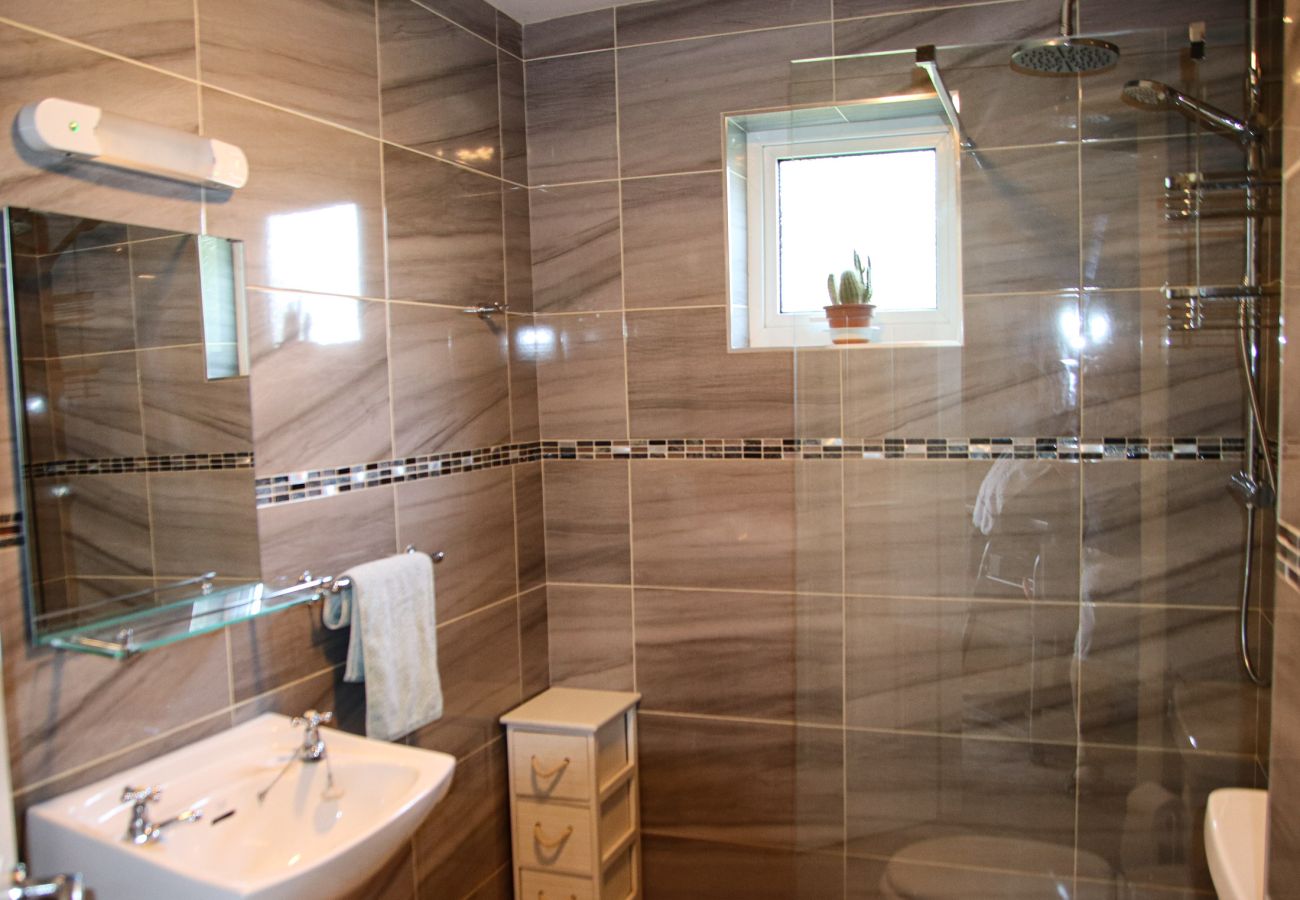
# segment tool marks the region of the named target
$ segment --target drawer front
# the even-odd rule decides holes
[[[587,737],[514,730],[510,734],[514,790],[517,795],[550,799],[585,800],[589,799],[591,779]]]
[[[593,872],[591,811],[587,808],[518,799],[516,803],[517,819],[514,823],[519,866],[545,870],[556,870],[579,874]]]
[[[525,869],[520,872],[522,897],[518,900],[594,900],[592,883],[588,880],[529,870]]]

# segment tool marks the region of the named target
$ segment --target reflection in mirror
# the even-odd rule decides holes
[[[231,588],[239,595],[260,579],[240,246],[227,240],[11,207],[6,214],[10,347],[23,481],[30,633],[38,643],[148,608],[184,609],[186,620]]]

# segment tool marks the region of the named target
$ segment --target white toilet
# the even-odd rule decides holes
[[[1045,890],[1043,896],[1066,899],[1074,896],[1073,881],[1076,859],[1073,847],[1022,839],[968,835],[923,840],[908,846],[893,855],[881,878],[880,894],[891,900],[970,900],[977,897],[998,897],[1006,894],[1008,872],[1034,871],[1059,874],[1059,884]],[[1106,861],[1081,849],[1077,860],[1079,876],[1105,883],[1113,879],[1113,871]],[[1045,889],[1052,876],[1044,874],[1043,878]],[[1090,891],[1089,898],[1103,896]]]
[[[1207,860],[1214,886],[1220,900],[1264,900],[1266,823],[1267,819],[1267,791],[1242,788],[1225,788],[1211,792],[1208,797],[1204,830]]]

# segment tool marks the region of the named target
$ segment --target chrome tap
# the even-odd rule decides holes
[[[44,881],[34,882],[30,880],[25,864],[20,863],[14,867],[11,876],[11,884],[4,896],[6,900],[35,900],[35,898],[49,898],[49,900],[84,900],[84,889],[82,874],[62,874],[48,877]]]
[[[333,719],[333,712],[318,713],[315,709],[309,709],[300,716],[293,718],[291,724],[296,727],[300,726],[304,727],[303,741],[298,752],[298,759],[304,762],[318,762],[325,757],[326,747],[319,731],[321,725],[331,723]]]
[[[173,817],[156,824],[149,820],[148,805],[160,799],[162,795],[161,789],[152,787],[142,788],[128,786],[123,789],[122,801],[132,803],[132,815],[124,839],[137,845],[143,845],[161,840],[165,829],[177,824],[192,823],[202,819],[202,811],[195,809],[188,809]]]

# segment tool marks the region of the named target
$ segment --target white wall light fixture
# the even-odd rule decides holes
[[[231,189],[243,188],[248,178],[248,162],[242,150],[235,145],[105,111],[99,107],[57,98],[46,98],[23,107],[16,118],[19,137],[32,150],[62,154],[132,171],[143,172],[181,181]]]

